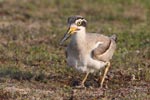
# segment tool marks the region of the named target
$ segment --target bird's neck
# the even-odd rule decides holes
[[[86,29],[85,28],[80,30],[72,36],[72,41],[76,44],[78,48],[83,48],[85,46],[86,40]]]

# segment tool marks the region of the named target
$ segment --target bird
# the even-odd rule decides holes
[[[95,73],[100,71],[100,69],[104,67],[105,68],[104,73],[100,82],[99,83],[100,87],[102,87],[108,71],[110,67],[110,61],[112,58],[116,49],[116,43],[117,37],[116,35],[108,36],[98,33],[90,33],[86,32],[87,26],[87,21],[83,16],[79,15],[74,15],[69,17],[67,22],[68,26],[68,30],[67,31],[64,35],[60,41],[60,45],[63,45],[65,41],[69,38],[71,38],[70,43],[69,42],[65,50],[67,65],[73,67],[81,72],[86,73],[86,74],[79,86],[81,87],[85,87],[85,83],[90,73]]]

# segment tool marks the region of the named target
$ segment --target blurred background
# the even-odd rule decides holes
[[[91,99],[114,100],[150,100],[150,0],[0,0],[0,100],[10,100],[8,99],[20,100],[24,99],[31,100],[79,100],[83,99],[87,100]],[[112,60],[112,64],[105,83],[106,90],[101,90],[99,89],[95,80],[96,76],[91,75],[85,85],[94,87],[94,89],[80,90],[75,90],[73,87],[81,81],[84,74],[77,71],[72,68],[67,67],[65,59],[64,47],[58,45],[61,38],[67,29],[67,18],[73,15],[82,15],[88,20],[87,32],[96,32],[110,36],[111,34],[116,34],[118,38],[117,45],[117,49]]]

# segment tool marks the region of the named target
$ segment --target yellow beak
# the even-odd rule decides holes
[[[61,38],[60,45],[62,45],[64,41],[65,41],[73,34],[74,34],[77,29],[77,27],[69,27],[68,31],[67,31],[62,39]]]
[[[77,27],[70,27],[67,33],[69,34],[73,34],[77,29]]]

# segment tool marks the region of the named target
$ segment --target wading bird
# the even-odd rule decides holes
[[[81,16],[72,16],[68,18],[68,23],[69,27],[67,31],[64,36],[60,42],[60,45],[62,45],[64,41],[71,37],[71,40],[66,49],[66,53],[67,61],[68,65],[71,66],[75,67],[77,69],[87,74],[81,83],[80,86],[84,87],[84,84],[89,74],[89,73],[98,72],[99,72],[101,68],[106,67],[104,71],[104,73],[101,82],[99,82],[100,86],[102,87],[107,73],[110,66],[110,59],[112,59],[112,57],[116,48],[116,36],[114,35],[110,37],[101,34],[95,33],[87,33],[86,30],[87,23],[86,19]]]

